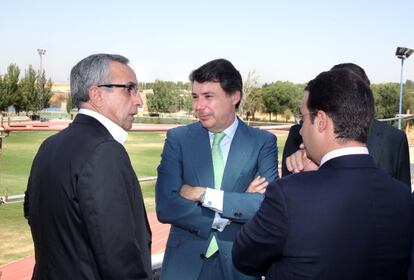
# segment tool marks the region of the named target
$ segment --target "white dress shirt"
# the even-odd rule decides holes
[[[122,145],[124,144],[128,135],[127,131],[126,131],[121,127],[106,117],[99,113],[98,112],[87,109],[81,108],[78,113],[80,114],[84,114],[94,118],[97,120],[107,129],[114,139]]]
[[[349,147],[345,148],[342,148],[333,150],[324,155],[321,160],[320,166],[321,166],[326,162],[331,159],[342,156],[346,155],[359,154],[369,154],[367,147]]]
[[[208,208],[216,212],[212,227],[213,228],[218,230],[223,231],[225,227],[229,222],[229,220],[224,218],[220,217],[219,213],[222,213],[223,209],[223,204],[224,192],[220,189],[206,188],[205,197],[204,196],[203,206]],[[225,135],[223,139],[220,143],[220,148],[223,156],[224,166],[226,166],[228,156],[232,141],[238,126],[238,121],[237,116],[233,123],[227,128],[223,131]],[[209,131],[210,146],[212,146],[214,138],[214,133]]]

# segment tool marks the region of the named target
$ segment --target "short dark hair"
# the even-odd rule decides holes
[[[217,59],[206,63],[197,69],[192,71],[188,79],[193,83],[195,81],[199,83],[208,82],[218,82],[227,95],[233,95],[236,91],[240,91],[240,101],[236,105],[237,109],[242,99],[243,92],[242,91],[243,87],[242,78],[238,70],[234,67],[232,63],[225,59]]]
[[[350,70],[360,77],[361,79],[369,85],[370,85],[370,81],[365,72],[363,68],[356,64],[352,63],[343,63],[335,65],[331,68],[331,70],[342,69],[346,69]]]
[[[366,143],[370,125],[374,115],[374,101],[372,92],[367,83],[351,70],[343,68],[323,72],[314,79],[308,83],[308,95],[307,106],[310,112],[314,112],[311,115],[311,121],[313,122],[317,111],[322,110],[333,120],[335,133],[339,139],[349,139],[358,141],[362,143]]]

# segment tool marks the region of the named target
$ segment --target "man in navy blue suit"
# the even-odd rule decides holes
[[[384,122],[373,120],[368,133],[367,147],[377,167],[387,172],[388,174],[406,184],[407,188],[411,188],[411,182],[410,165],[408,141],[405,133]],[[283,150],[282,163],[282,176],[286,176],[290,174],[308,170],[310,168],[317,168],[313,162],[304,157],[304,150],[300,148],[303,141],[299,131],[302,125],[296,124],[291,127]],[[347,69],[352,71],[370,86],[370,82],[363,68],[353,63],[341,63],[332,67],[332,69]]]
[[[369,127],[374,114],[374,103],[371,89],[357,75],[345,68],[322,73],[309,83],[306,89],[300,111],[303,125],[300,131],[306,148],[307,156],[319,165],[319,169],[290,176],[272,182],[266,190],[265,197],[256,215],[242,227],[237,236],[233,248],[233,263],[241,272],[251,275],[266,275],[266,279],[354,279],[406,279],[410,258],[414,220],[414,206],[410,191],[404,184],[377,168],[366,146]]]

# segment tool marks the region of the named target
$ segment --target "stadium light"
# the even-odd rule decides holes
[[[399,104],[398,123],[398,129],[401,129],[402,106],[403,94],[403,68],[404,60],[408,58],[410,55],[414,53],[414,50],[412,49],[407,48],[403,47],[397,47],[395,55],[397,56],[397,58],[401,59],[401,66],[400,83],[400,87]]]

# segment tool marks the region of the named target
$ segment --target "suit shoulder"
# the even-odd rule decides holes
[[[168,130],[167,133],[168,136],[173,136],[180,137],[185,135],[191,130],[199,128],[200,126],[199,122],[195,122],[195,123],[190,124],[176,127]]]
[[[299,134],[299,132],[302,126],[299,124],[295,124],[291,126],[289,130],[289,134],[291,133],[295,134]]]
[[[194,127],[195,123],[191,123],[193,124],[184,125],[175,127],[167,130],[167,134],[172,135],[182,135],[188,132],[188,130]]]
[[[373,133],[380,132],[381,132],[386,135],[394,137],[401,138],[406,137],[406,136],[405,132],[394,127],[384,122],[378,121],[379,120],[374,120],[372,124],[372,127]]]
[[[268,131],[263,129],[256,128],[249,126],[243,122],[241,122],[240,125],[246,129],[253,137],[258,137],[263,139],[267,139],[271,138],[275,139],[276,137],[275,135]]]

